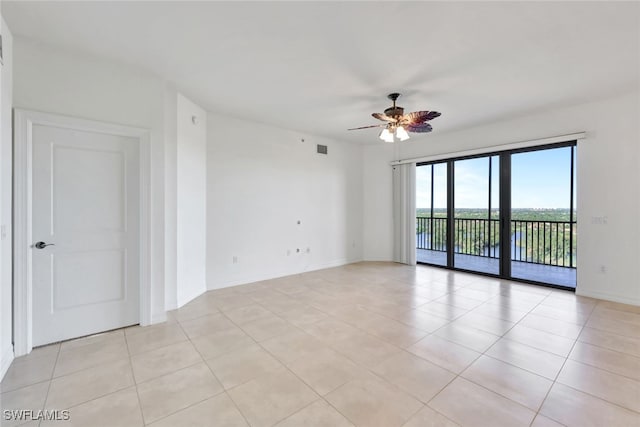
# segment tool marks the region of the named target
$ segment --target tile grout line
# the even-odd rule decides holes
[[[556,383],[563,384],[556,382],[562,372],[567,361],[577,342],[580,335],[584,329],[586,323],[585,321],[585,325],[581,326],[580,332],[574,341],[562,365],[558,371],[553,381],[551,386],[547,392],[537,412],[537,415],[541,415],[551,419],[562,424],[560,421],[550,417],[544,414],[541,414],[540,411],[543,407]],[[591,317],[591,315],[595,309],[597,302],[592,308],[589,315],[587,319]]]
[[[402,389],[401,389],[395,384],[391,383],[385,378],[379,376],[376,372],[372,371],[369,367],[363,366],[363,368],[381,380],[386,384],[388,384],[397,390],[408,395],[422,404],[422,407],[419,409],[407,419],[407,422],[420,411],[423,407],[427,407],[448,419],[450,419],[447,416],[434,409],[426,403],[421,401],[417,399],[410,393],[408,393]],[[434,399],[434,398],[460,375],[456,373],[435,363],[421,357],[409,351],[405,348],[400,348],[400,350],[407,353],[433,364],[438,367],[447,371],[455,375],[440,391],[429,400],[429,402]],[[462,316],[462,315],[453,319],[443,318],[443,320],[447,320],[447,323],[441,327],[429,333],[424,337],[415,342],[416,343],[427,337],[434,335],[436,331],[450,324],[458,318]],[[394,354],[381,360],[379,364],[384,363],[384,361],[389,360],[397,354]],[[346,357],[354,363],[360,365],[360,363],[353,360],[347,356],[343,354],[344,357]],[[434,301],[439,298],[429,301],[421,305],[424,305]],[[335,318],[334,314],[328,313],[332,318]],[[406,311],[414,310],[418,307],[414,307]],[[388,318],[388,317],[383,314],[381,315]],[[355,326],[353,326],[358,329],[363,330]],[[343,387],[341,386],[337,387],[336,389]],[[349,324],[339,319],[337,319],[343,322]],[[392,344],[387,342],[387,344],[394,345]],[[448,292],[445,296],[450,294]],[[443,302],[439,304],[444,304]],[[449,305],[448,303],[444,305]],[[457,308],[459,307],[451,306]],[[441,316],[433,315],[439,317]],[[337,353],[341,354],[340,352]]]
[[[203,361],[205,365],[222,388],[222,392],[213,396],[218,396],[224,394],[231,401],[238,412],[242,417],[247,425],[250,426],[250,424],[243,412],[240,409],[238,405],[229,393],[227,393],[228,389],[224,385],[206,361],[209,359],[205,359],[202,354],[198,349],[186,332],[183,330],[188,340],[194,348],[198,353]],[[233,321],[226,316],[224,314],[221,310],[219,312],[237,327]],[[176,412],[176,413],[189,408],[196,404],[191,405]],[[253,339],[254,338],[247,334],[249,338]],[[209,397],[209,398],[202,400],[205,401],[213,397]],[[181,328],[183,326],[178,322]]]
[[[569,359],[575,362],[612,374],[636,382],[640,383],[640,379],[635,378],[610,370],[611,369],[601,367],[586,361],[583,361],[575,359]],[[607,348],[594,345],[581,341],[576,341],[576,343],[580,342],[582,344],[591,345],[589,346],[597,347],[604,350],[608,350],[614,352],[616,350],[611,350]],[[640,358],[633,356],[625,353],[615,352],[623,356],[628,356],[633,357],[639,359],[638,361],[640,364]]]
[[[487,332],[471,326],[469,328],[473,329],[493,335],[498,337],[498,340],[491,344],[487,349],[483,351],[479,351],[468,346],[463,344],[458,343],[447,338],[435,334],[440,330],[450,325],[456,321],[460,318],[472,312],[476,309],[483,305],[487,304],[490,301],[488,300],[483,303],[469,310],[464,314],[455,318],[448,323],[437,329],[428,335],[429,336],[435,335],[437,337],[452,343],[481,354],[483,355],[490,349],[502,338],[509,339],[504,336],[510,332],[513,328],[519,324],[519,323],[526,315],[521,318],[516,322],[511,322],[504,319],[496,318],[497,320],[501,320],[506,321],[513,324],[510,328],[505,331],[502,335],[497,335],[493,333]],[[541,303],[538,303],[531,309],[526,313],[528,314]],[[480,357],[474,359],[473,363]],[[491,315],[486,317],[492,317]],[[534,348],[536,347],[528,346]]]
[[[490,300],[485,300],[487,301],[482,302],[476,306],[471,309],[466,309],[462,308],[462,309],[467,311],[467,312],[453,319],[445,319],[449,321],[448,322],[448,323],[428,334],[424,337],[417,341],[419,341],[429,336],[434,335],[440,329],[449,325],[459,318],[471,312],[475,309],[489,301]],[[456,375],[450,382],[446,385],[435,395],[434,395],[430,401],[432,400],[443,390],[452,382],[457,378],[460,377],[460,374],[456,374],[455,372],[451,372]],[[385,379],[380,377],[374,372],[369,369],[370,368],[365,367],[365,369],[369,370],[371,372],[376,376],[380,378],[386,383],[391,385],[395,388],[397,389],[399,388],[394,384],[390,383]],[[497,394],[525,408],[529,410],[531,410],[532,409],[525,407],[527,406],[522,405],[518,402],[516,402],[511,399],[501,395],[498,393],[494,392],[491,390],[487,389],[489,391]],[[469,366],[472,364],[484,354],[484,352],[478,352],[479,356],[473,360]],[[454,342],[442,337],[439,337],[455,344],[460,345],[460,344]],[[531,311],[538,305],[541,303],[537,303],[533,308],[531,308],[527,314]],[[549,293],[550,294],[546,294],[544,298],[539,302],[541,302],[545,299],[551,294]],[[494,335],[499,337],[500,338],[504,336],[511,328],[505,332],[502,336]],[[390,358],[396,356],[394,355],[381,361],[381,363]],[[432,302],[436,300],[434,299],[422,305],[429,304],[427,303]],[[514,322],[513,328],[518,322],[523,319],[521,319],[517,322]],[[328,313],[330,316],[335,317],[332,313]],[[401,392],[406,393],[403,389],[399,389]],[[442,368],[439,364],[434,364],[437,366],[441,368]],[[475,384],[482,387],[486,389],[487,388],[478,384]],[[407,349],[405,349],[401,348],[402,351],[407,351]],[[414,355],[424,360],[426,360],[417,355]],[[416,309],[416,307],[413,308],[406,311],[411,311],[412,309]],[[450,294],[453,292],[449,292],[451,293],[445,294],[445,296]],[[452,306],[457,308],[461,308],[462,307]],[[424,404],[423,405],[429,406],[430,405],[422,403]],[[385,317],[386,317],[389,318],[383,314],[381,315]],[[427,362],[434,363],[428,360],[427,360]],[[443,303],[440,304],[444,304],[448,305],[449,304]],[[463,346],[467,349],[469,347]],[[414,353],[408,352],[412,355]],[[448,369],[444,368],[445,370],[449,371]],[[359,329],[361,329],[356,326],[355,327]],[[477,351],[473,349],[472,349],[470,350]],[[366,309],[366,305],[364,308]],[[389,343],[387,342],[387,344],[391,344]],[[486,352],[488,349],[484,351]],[[432,410],[434,409],[430,407]],[[469,286],[470,284],[466,285]],[[463,289],[464,287],[460,288]],[[411,395],[410,392],[409,395]],[[492,316],[487,316],[490,317]],[[477,328],[472,328],[475,329]],[[535,420],[535,415],[534,418]]]
[[[337,386],[333,389],[323,395],[319,393],[309,384],[302,378],[298,376],[295,372],[291,370],[287,364],[278,359],[287,370],[320,397],[304,407],[309,406],[320,399],[325,401],[327,404],[333,408],[346,419],[353,423],[356,422],[349,418],[346,414],[344,414],[328,400],[324,397],[345,385],[354,381],[359,378],[351,379],[342,384]],[[423,408],[422,407],[426,405],[417,398],[401,389],[396,385],[389,382],[384,378],[381,377],[367,366],[363,366],[359,363],[351,359],[347,356],[327,345],[330,350],[335,352],[355,364],[360,368],[366,370],[368,374],[375,376],[379,380],[399,391],[409,396],[421,404],[420,408],[407,419],[407,421]],[[302,408],[286,417],[285,419],[291,417],[305,408]],[[259,343],[258,343],[264,350],[276,357]],[[291,363],[303,358],[302,356],[290,362]],[[284,421],[284,419],[278,421],[278,423]],[[390,356],[390,358],[395,356],[395,354]],[[387,359],[386,357],[381,363]],[[312,336],[314,339],[318,339]]]
[[[640,384],[640,381],[630,377],[625,376],[594,365],[577,360],[568,358],[578,342],[577,338],[573,346],[566,359],[565,362],[559,372],[554,381],[554,386],[562,370],[562,369],[568,360],[591,367],[598,370],[612,374],[631,380]],[[620,404],[611,401],[599,396],[594,395],[590,393],[562,383],[557,383],[559,384],[590,396],[626,410],[640,414],[640,412],[630,408],[625,407]],[[593,306],[591,311],[587,320],[590,319],[599,304],[599,302]],[[581,330],[580,335],[587,326],[585,321],[585,324]]]
[[[138,383],[135,379],[135,374],[134,377],[134,385],[136,388],[136,393],[137,391],[137,386],[161,377],[164,376],[171,374],[172,372],[166,374],[151,378],[140,383]],[[121,389],[95,398],[78,404],[73,407],[90,402],[115,393],[119,391],[122,391],[124,389]],[[154,421],[155,422],[181,411],[197,404],[203,402],[201,401],[207,400],[212,397],[208,398],[198,402],[196,402],[186,408],[183,408],[171,414],[166,415],[166,416]],[[183,370],[196,365],[197,364],[202,362],[198,362],[193,364],[179,369],[173,372],[179,372],[177,371]],[[253,337],[249,336],[249,337],[253,339],[255,343],[259,345],[263,349],[271,354],[268,350],[261,345],[260,342],[256,341]],[[165,347],[169,346],[174,344],[167,344],[169,345],[158,347],[159,348],[149,350],[145,352],[139,353],[140,354],[146,353],[147,352],[152,351]],[[228,320],[232,322],[235,326],[240,327],[239,325],[234,322],[224,314],[224,312],[219,313],[223,315],[228,318]],[[128,341],[126,341],[126,334],[124,331],[124,327],[123,329],[123,334],[125,338],[125,342],[127,343],[127,349],[129,353],[128,346]],[[308,384],[307,384],[294,373],[292,372],[293,376],[294,375],[302,381],[308,386]],[[185,334],[187,337],[187,340],[192,343],[191,338],[190,339],[186,333]],[[198,352],[204,363],[206,361],[199,352]],[[128,357],[131,362],[131,359],[134,355],[129,354]],[[289,370],[291,372],[286,365],[283,362],[283,366]],[[86,368],[87,370],[100,365],[97,365],[92,367]],[[318,396],[326,401],[323,396],[318,395]],[[304,333],[308,335],[305,331],[301,330],[301,333]],[[216,374],[212,372],[212,373],[217,380]],[[389,383],[383,378],[382,379],[386,383]],[[139,398],[139,394],[137,393],[139,403],[140,403]],[[71,375],[75,373],[74,371],[73,373],[68,374],[66,375]],[[224,389],[222,393],[226,393],[226,389],[225,391]],[[365,367],[363,368],[369,370],[369,368]],[[84,369],[76,372],[80,372],[84,370],[86,370]],[[391,385],[395,387],[397,387],[393,384],[389,384]],[[242,384],[238,385],[231,388],[234,388],[238,386]],[[371,372],[371,373],[375,375],[375,372]],[[131,369],[132,369],[132,365],[130,362]],[[240,411],[243,416],[244,418],[244,414]],[[181,324],[178,325],[182,328]],[[144,416],[143,418],[143,423],[144,421]],[[133,371],[132,370],[132,375],[133,375]],[[198,351],[197,349],[196,347],[196,351]],[[234,404],[235,406],[235,402],[234,400]],[[140,408],[141,410],[141,406],[140,404]],[[276,315],[275,313],[272,314]],[[286,322],[286,319],[282,319],[285,320]],[[294,326],[295,328],[295,325],[291,325]],[[191,320],[193,319],[188,319]]]
[[[265,351],[273,357],[275,357],[278,362],[297,379],[303,383],[307,387],[315,394],[320,398],[316,399],[307,405],[284,418],[285,419],[278,420],[276,424],[281,422],[290,417],[296,414],[308,406],[319,400],[324,400],[327,404],[333,408],[340,414],[348,420],[351,421],[346,414],[344,414],[337,408],[328,401],[324,396],[320,394],[309,384],[305,380],[301,378],[294,372],[290,369],[288,365],[279,359],[265,347],[261,343],[254,339],[259,346]],[[327,345],[327,347],[351,361],[353,363],[364,369],[369,373],[377,377],[385,383],[399,390],[403,393],[407,393],[398,388],[395,384],[389,383],[386,379],[382,378],[366,366],[360,366],[361,364],[351,359],[347,356],[343,354],[331,347],[332,346]],[[287,323],[297,329],[302,333],[311,337],[317,339],[305,331],[294,325],[285,319],[282,319]],[[334,391],[348,383],[352,382],[355,379],[352,379],[338,386],[331,391],[325,394],[326,395]],[[271,312],[268,308],[263,306],[258,302],[255,303]],[[233,320],[229,319],[235,325],[240,328],[242,327],[238,324],[236,324]],[[409,395],[420,403],[424,406],[424,403],[414,398],[413,396]],[[325,313],[332,318],[335,317],[330,313]],[[292,361],[292,362],[300,359],[304,356],[302,356]],[[243,384],[240,384],[233,387],[231,389],[238,387]],[[407,421],[416,414],[414,413],[407,420]],[[416,412],[416,413],[422,409],[421,406]],[[253,379],[243,383],[245,384],[253,380]],[[272,312],[272,314],[277,315],[276,313]],[[323,342],[322,339],[318,341]],[[276,338],[277,336],[271,337]],[[229,397],[233,400],[231,396]]]
[[[351,420],[346,415],[341,412],[334,406],[323,396],[315,393],[319,395],[319,398],[306,405],[302,408],[298,410],[284,418],[276,422],[274,426],[283,422],[309,407],[313,405],[317,402],[322,401],[335,410],[339,414],[343,417],[351,424],[355,426]]]
[[[130,387],[135,387],[142,418],[143,424],[146,425],[142,411],[142,407],[138,391],[138,385],[147,383],[151,381],[162,377],[194,366],[199,362],[186,366],[165,374],[150,378],[142,382],[138,382],[135,377],[135,373],[133,371],[132,357],[173,345],[178,343],[169,344],[165,346],[163,346],[134,355],[129,354],[128,344],[125,331],[128,327],[117,329],[113,331],[117,331],[122,330],[127,348],[127,359],[129,363],[132,375],[133,383],[131,386],[112,391],[88,400],[76,404],[69,408],[70,409],[80,406],[125,390]],[[96,368],[106,363],[111,363],[118,360],[104,362],[76,371],[55,378],[53,379],[61,378],[88,370]]]
[[[578,336],[578,341],[582,343],[586,344],[606,350],[622,355],[640,359],[640,353],[637,355],[615,349],[586,341],[581,341],[579,340],[580,336]],[[585,324],[584,328],[591,329],[621,338],[626,339],[630,339],[637,340],[640,345],[640,338],[637,338],[618,334],[604,330],[599,329]]]
[[[138,384],[134,374],[131,360],[132,356],[129,352],[128,343],[126,339],[126,334],[125,330],[131,326],[113,330],[108,332],[121,330],[124,338],[127,349],[127,358],[131,371],[133,382],[131,386],[112,391],[88,400],[76,404],[70,407],[69,409],[75,408],[122,391],[130,387],[135,387],[142,418],[143,425],[146,425],[144,418],[137,388]],[[112,363],[121,359],[117,359],[104,362],[76,371],[54,378],[62,378],[91,369],[94,369],[106,363]],[[159,377],[155,377],[143,382],[146,382]]]
[[[195,363],[168,373],[155,377],[151,378],[140,383],[139,384],[144,384],[153,380],[181,371],[190,368],[203,362],[207,368],[222,388],[221,392],[208,397],[193,403],[183,408],[181,408],[154,421],[150,424],[157,422],[184,410],[188,409],[210,399],[214,398],[223,394],[227,396],[234,404],[243,417],[245,416],[240,412],[235,403],[226,392],[226,390],[215,374],[208,365],[205,359],[194,344],[191,339],[182,326],[179,320],[176,319],[176,325],[180,328],[187,339],[183,341],[165,346],[159,347],[156,349],[148,350],[147,352],[156,350],[168,346],[188,341],[193,347],[200,357],[201,361]],[[220,310],[216,313],[210,313],[199,317],[203,317],[210,314],[223,314]],[[138,399],[140,404],[140,408],[142,411],[142,407],[138,392]],[[196,318],[183,320],[188,321],[196,319]],[[143,421],[145,425],[149,425],[144,420],[143,416]],[[136,381],[136,392],[138,387],[138,383]],[[144,354],[145,352],[143,352],[138,354]]]
[[[49,398],[49,394],[53,380],[53,378],[58,361],[61,349],[61,344],[58,344],[58,351],[56,352],[56,356],[55,361],[52,368],[51,375],[48,385],[47,390],[46,396],[42,406],[43,411],[44,410],[46,406],[47,402]],[[38,423],[39,426],[42,422],[42,420],[41,419]]]
[[[580,341],[580,337],[586,328],[590,327],[586,325],[590,319],[593,318],[598,306],[601,304],[601,300],[596,300],[596,302],[591,308],[587,317],[587,320],[581,325],[575,325],[580,327],[580,331],[576,337],[572,340],[573,342],[569,351],[565,357],[558,355],[556,356],[565,358],[562,365],[556,374],[554,379],[550,380],[552,383],[537,411],[532,421],[533,423],[536,417],[540,415],[540,410],[544,404],[556,383],[561,384],[557,381],[568,360],[571,353],[579,342],[585,344],[604,349],[622,355],[630,356],[635,358],[636,356],[630,354],[606,347],[602,347],[597,344],[592,344],[584,341]],[[328,319],[337,320],[358,330],[363,332],[368,335],[396,348],[403,352],[413,353],[409,352],[407,348],[390,343],[383,337],[371,333],[367,330],[355,325],[353,325],[338,318],[333,314],[326,311],[325,310],[328,305],[323,302],[325,309],[319,309],[315,306],[310,306],[327,315]],[[460,377],[490,391],[519,405],[524,406],[503,395],[465,378],[461,375],[483,355],[493,359],[498,360],[486,354],[498,341],[495,342],[483,351],[477,353],[481,354],[476,358],[463,370],[459,374],[455,374],[454,378],[429,400],[431,401],[434,399],[456,379]],[[558,309],[557,307],[545,305],[544,302],[551,299],[558,297],[553,291],[550,291],[536,304],[522,317],[518,321],[514,322],[512,326],[500,335],[496,335],[498,340],[503,339],[510,340],[504,336],[516,326],[525,326],[521,323],[528,315],[533,314],[533,311],[540,306],[543,306]],[[259,347],[275,358],[290,372],[298,379],[310,388],[319,398],[286,417],[283,420],[288,418],[303,409],[322,399],[328,404],[333,407],[324,397],[317,392],[293,372],[289,368],[287,364],[281,361],[272,353],[252,336],[248,335]],[[243,293],[234,296],[243,297],[247,297],[253,301],[253,303],[262,307],[277,317],[283,320],[287,325],[300,331],[304,334],[317,339],[317,338],[307,332],[299,326],[282,317],[277,313],[264,306],[262,302],[256,300],[257,296],[252,297],[250,294],[262,291],[259,288],[258,290],[249,292],[245,294]],[[458,320],[462,317],[474,312],[478,308],[486,305],[491,301],[492,301],[502,293],[498,292],[497,294],[493,294],[490,298],[482,302],[478,305],[470,309],[464,309],[465,313],[453,319],[446,319],[447,323],[431,332],[428,331],[426,336],[416,341],[417,342],[425,338],[437,334],[435,333]],[[336,350],[332,347],[326,344],[329,349],[337,352],[337,353],[356,364],[367,371],[370,374],[396,389],[397,389],[413,397],[413,394],[405,392],[396,385],[387,381],[386,379],[381,377],[369,367],[351,359],[346,355]],[[130,365],[130,369],[134,380],[134,387],[135,385],[138,399],[138,404],[141,411],[140,397],[137,392],[138,384],[135,380],[135,375],[133,371],[132,357],[129,346],[127,334],[123,331]],[[59,360],[60,355],[62,351],[60,346],[59,346],[55,357],[54,366],[50,377],[48,381],[47,393],[45,399],[45,406],[48,399],[50,390],[54,377],[55,369]],[[370,309],[366,305],[362,307],[371,313],[399,323],[405,325],[409,328],[412,328],[422,330],[411,325],[400,321],[385,313]],[[195,349],[199,355],[201,360],[198,364],[204,362],[207,366],[214,378],[218,379],[214,372],[211,369],[206,362],[206,360],[195,346],[191,338],[185,333],[187,339],[183,342],[189,342]],[[569,386],[565,386],[608,403],[633,412],[638,412],[609,401],[605,398],[598,397]],[[323,288],[316,290],[321,294],[333,298],[335,294],[338,290],[332,287],[332,288]],[[591,364],[579,361],[575,361],[578,363],[583,363],[586,365],[602,371],[607,372],[636,381],[635,379],[607,370]],[[275,288],[274,291],[279,293],[286,297],[294,299],[297,302],[302,305],[309,306],[304,299],[299,299],[289,294],[282,292]],[[233,321],[220,309],[216,307],[216,313],[222,315],[234,325],[244,332],[244,329]],[[388,279],[390,280],[397,281],[404,284],[414,287],[419,285],[413,283],[406,283],[412,280],[410,278],[404,279],[398,278]],[[457,290],[466,289],[476,289],[468,287],[480,282],[480,280],[476,281],[473,281],[457,288]],[[226,389],[225,391],[223,385],[223,391],[213,396],[225,394],[229,397],[243,417],[244,416],[233,399],[228,394]],[[558,334],[557,333],[535,328],[532,329],[567,339],[572,339]],[[340,280],[336,279],[332,275],[330,279],[322,278],[321,279],[328,283],[339,284]],[[438,298],[429,300],[422,305],[428,304],[447,295],[451,295],[458,291],[453,290]],[[620,335],[606,330],[601,330],[597,328],[592,328],[599,331],[621,337],[632,338],[624,335]],[[574,324],[571,322],[567,322],[562,319],[557,319],[543,315],[539,315],[554,321]],[[121,391],[122,389],[95,398],[80,404],[83,404]],[[393,358],[398,353],[395,353],[390,356],[384,356],[378,363],[384,363],[384,361]],[[190,319],[186,319],[185,321],[194,320],[214,313],[209,312]],[[535,373],[519,367],[508,362],[502,362],[539,376],[545,378]],[[418,309],[421,305],[416,306],[410,306],[405,312]],[[179,410],[177,412],[189,408],[203,401],[199,401]],[[77,372],[81,372],[87,369],[90,369],[94,367],[89,367],[78,371],[70,373],[66,375],[72,375]],[[384,297],[384,292],[379,295],[373,295],[372,298],[377,298]],[[176,319],[177,324],[184,333],[184,330],[181,323]],[[462,345],[441,336],[438,337],[448,341],[460,345]],[[275,338],[281,336],[283,334],[277,334],[267,339]],[[144,382],[146,382],[164,376],[163,374],[158,377],[154,377]],[[30,384],[23,387],[19,387],[17,390],[37,384],[36,382],[35,384]],[[178,369],[175,372],[188,368],[196,364]],[[535,348],[537,347],[532,347],[518,341],[514,341],[528,347]],[[471,329],[487,332],[477,328],[470,326]],[[178,343],[174,343],[158,347],[161,348]],[[425,406],[430,407],[429,405],[421,402],[422,404],[421,408]],[[376,286],[384,284],[384,283],[375,283]],[[315,321],[311,324],[322,321],[323,319]],[[382,291],[386,288],[380,286],[380,290]],[[618,310],[611,308],[615,311],[625,311],[623,310]],[[539,295],[536,293],[530,293],[533,295]],[[241,308],[246,306],[240,306],[235,308]],[[419,355],[413,355],[421,359]],[[166,415],[168,416],[172,415],[176,412]],[[103,363],[95,366],[104,365],[104,361]],[[434,363],[426,359],[423,359],[428,361],[430,363]],[[443,368],[437,364],[433,365]],[[146,350],[148,351],[152,351],[157,349]],[[172,374],[172,372],[165,374],[166,375]],[[357,294],[353,296],[357,299]],[[501,295],[504,297],[509,297],[506,295]],[[500,320],[504,320],[506,319],[496,318]],[[540,351],[544,351],[546,350],[536,349]],[[436,314],[432,316],[439,317]],[[616,318],[611,319],[618,321]],[[494,316],[486,316],[490,318]],[[253,319],[257,321],[261,319]],[[469,349],[465,345],[462,346]],[[416,412],[420,411],[419,408]],[[349,306],[353,306],[351,303]],[[425,314],[431,314],[430,312]],[[64,377],[64,375],[58,378]],[[338,413],[342,413],[339,410]],[[414,413],[410,418],[414,416]],[[166,416],[160,419],[164,419]],[[336,389],[340,387],[339,385]],[[203,400],[210,399],[208,398]],[[142,352],[141,354],[146,352]],[[277,422],[283,421],[281,420]],[[143,421],[144,423],[144,416]]]
[[[577,339],[577,336],[573,343],[572,347],[564,358],[565,360],[559,370],[555,377],[552,381],[551,385],[547,391],[538,408],[535,412],[535,414],[530,423],[530,427],[534,423],[536,418],[540,415],[540,410],[543,406],[551,390],[555,384],[555,381],[562,370],[563,367]],[[526,315],[522,317],[519,321],[515,323],[513,327],[508,330],[505,335],[518,325],[523,319],[534,311],[537,307],[541,306],[543,302],[553,295],[553,293],[551,290],[544,298],[528,311]],[[519,326],[524,326],[523,324]],[[536,348],[531,346],[529,347]]]
[[[125,342],[127,348],[127,352],[129,356],[129,367],[132,377],[133,383],[133,387],[135,388],[139,411],[143,425],[143,427],[147,425],[142,409],[142,405],[140,397],[138,388],[138,384],[136,380],[135,374],[133,370],[132,355],[130,350],[128,341],[126,331],[123,331]]]
[[[436,412],[444,416],[445,418],[450,419],[445,415],[441,413],[428,404],[433,401],[439,395],[452,383],[457,379],[461,378],[483,388],[484,388],[490,392],[498,394],[498,395],[524,407],[524,406],[516,402],[511,399],[501,395],[481,385],[467,379],[461,376],[462,373],[472,365],[490,349],[494,345],[492,344],[485,352],[477,352],[480,354],[473,360],[469,364],[468,366],[459,373],[454,372],[435,363],[421,357],[418,355],[414,355],[431,363],[433,363],[437,366],[446,370],[453,373],[455,376],[445,385],[426,403],[423,404]],[[477,308],[487,303],[490,300],[488,300],[471,309],[467,309],[467,313],[450,320],[448,323],[430,333],[428,336],[432,336],[434,335],[445,340],[458,345],[461,345],[445,338],[435,335],[437,331],[451,324],[461,317],[470,313]],[[502,336],[498,336],[500,340],[503,336],[512,328],[504,332]],[[514,322],[513,328],[518,322]],[[504,320],[503,318],[498,320]],[[469,349],[475,351],[477,351],[473,349]],[[462,346],[468,348],[470,347]]]
[[[468,381],[492,393],[494,393],[501,397],[506,399],[534,413],[533,417],[530,424],[534,422],[538,414],[538,411],[535,411],[518,402],[517,402],[510,398],[503,395],[484,386],[466,378],[461,375],[464,372],[471,366],[479,359],[486,354],[487,351],[491,348],[512,329],[526,316],[525,314],[518,322],[513,322],[514,324],[500,336],[498,340],[496,341],[483,352],[477,352],[481,353],[459,373],[457,373],[455,377],[444,387],[435,395],[430,399],[429,403],[433,401],[439,395],[452,383],[457,379],[461,378],[466,381]],[[542,300],[528,311],[527,314],[528,314],[538,306],[543,301],[547,298],[550,294]],[[486,303],[480,304],[482,305],[487,304]],[[469,348],[466,345],[465,348]],[[442,338],[445,339],[447,338]],[[454,341],[449,341],[452,342]],[[458,343],[453,343],[456,344]],[[489,357],[491,356],[486,356]]]
[[[221,313],[235,326],[241,330],[254,341],[255,345],[259,346],[264,351],[272,357],[273,357],[288,371],[297,379],[299,380],[315,394],[320,398],[323,397],[288,368],[285,363],[280,360],[267,349],[257,340],[249,334],[237,323],[230,318],[223,312]],[[249,426],[251,425],[244,414],[240,409],[237,403],[233,398],[232,395],[227,393],[227,391],[241,386],[261,377],[270,374],[264,374],[232,387],[227,390],[223,385],[224,392],[225,392],[243,417]],[[275,316],[285,321],[288,325],[293,327],[299,331],[306,334],[307,333],[285,319],[282,318],[267,308],[255,301],[253,302],[268,311]],[[264,341],[282,335],[275,335],[277,336],[267,338]],[[289,415],[285,419],[292,415],[300,411],[295,411],[294,413]],[[207,365],[215,377],[215,375],[208,364]],[[276,424],[284,420],[284,419],[276,421]],[[305,407],[318,400],[316,399]],[[254,322],[253,321],[247,323]]]

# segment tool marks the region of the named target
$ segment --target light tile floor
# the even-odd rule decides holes
[[[1,409],[70,409],[70,420],[23,423],[28,426],[248,426],[488,426],[640,426],[640,308],[582,297],[566,292],[422,266],[414,268],[392,263],[360,263],[208,292],[180,309],[170,313],[167,323],[146,327],[134,327],[36,349],[29,355],[15,360],[0,386]],[[8,421],[3,411],[1,426],[17,426],[22,422]]]

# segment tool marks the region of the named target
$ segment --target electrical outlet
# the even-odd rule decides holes
[[[237,256],[233,256],[232,260],[233,264],[237,264],[238,262],[238,258]]]
[[[296,253],[300,253],[300,249],[298,247],[296,250]]]
[[[307,247],[306,249],[306,253],[310,253],[311,251],[310,247]]]
[[[5,225],[1,225],[0,228],[0,240],[5,240],[7,237],[7,226]]]
[[[604,265],[600,265],[599,270],[600,273],[602,274],[606,274],[607,272],[607,267]]]

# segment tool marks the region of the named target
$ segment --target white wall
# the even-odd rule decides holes
[[[150,129],[151,139],[151,244],[152,321],[160,321],[165,319],[164,302],[164,105],[165,82],[149,73],[93,56],[76,54],[17,37],[14,41],[14,107],[72,116]]]
[[[3,53],[3,64],[0,68],[0,223],[1,227],[0,234],[0,379],[2,378],[13,359],[12,332],[12,109],[12,74],[13,60],[12,35],[4,20],[0,20],[0,31],[2,35]]]
[[[552,109],[536,114],[440,135],[436,133],[415,138],[403,144],[394,144],[394,152],[384,145],[365,147],[363,152],[365,181],[364,212],[376,214],[377,218],[364,219],[364,259],[391,260],[393,239],[389,231],[392,220],[391,201],[391,175],[389,161],[438,154],[583,131],[587,131],[587,138],[578,144],[577,176],[578,248],[578,294],[633,304],[640,305],[640,284],[637,271],[640,260],[640,223],[637,218],[640,207],[640,124],[640,92],[636,86],[623,95],[570,107]],[[592,217],[608,217],[607,225],[592,224]],[[600,266],[606,266],[606,274],[600,272]]]
[[[165,242],[165,273],[164,277],[165,287],[165,310],[172,310],[178,308],[177,257],[177,137],[177,100],[178,94],[174,85],[166,83],[164,100],[165,132],[165,163],[164,168],[165,184],[164,210],[165,224],[164,232]]]
[[[207,283],[209,289],[217,288],[359,261],[362,255],[362,159],[360,147],[349,144],[209,113],[208,124],[207,180]],[[328,145],[328,156],[316,154],[316,144]]]
[[[363,175],[364,179],[363,200],[363,210],[365,214],[362,220],[363,228],[363,258],[368,261],[392,261],[394,252],[393,243],[392,169],[388,162],[395,158],[395,152],[398,144],[381,143],[379,145],[363,147]]]
[[[177,235],[176,271],[177,283],[177,305],[181,306],[206,291],[206,199],[207,115],[206,111],[179,93],[177,99],[177,145],[176,186],[177,208],[176,213]]]

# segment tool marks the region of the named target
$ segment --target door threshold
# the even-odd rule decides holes
[[[506,278],[499,275],[471,270],[462,269],[458,268],[453,268],[446,266],[439,265],[422,262],[417,262],[418,265],[422,265],[426,266],[439,268],[451,271],[458,272],[468,273],[476,275],[521,283],[539,286],[568,291],[575,293],[577,286],[573,287],[537,281],[519,278]]]

